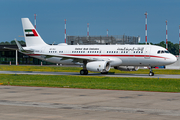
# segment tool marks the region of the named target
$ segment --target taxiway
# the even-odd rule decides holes
[[[62,120],[78,120],[82,119],[91,120],[97,120],[102,119],[107,120],[112,119],[117,120],[122,119],[145,120],[161,120],[159,119],[167,120],[171,119],[175,120],[179,120],[180,116],[180,93],[172,93],[152,92],[130,91],[108,90],[79,89],[59,88],[33,87],[7,86],[0,86],[0,115],[2,120],[33,120],[41,120],[45,119]]]

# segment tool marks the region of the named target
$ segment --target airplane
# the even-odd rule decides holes
[[[87,75],[89,70],[90,71],[99,72],[102,74],[107,74],[111,67],[114,67],[115,69],[127,71],[134,71],[138,70],[140,66],[148,66],[150,71],[148,76],[154,76],[154,72],[152,70],[153,67],[158,66],[162,66],[171,64],[177,61],[177,59],[174,55],[170,53],[164,48],[159,46],[153,45],[67,45],[66,43],[62,43],[57,45],[50,45],[46,44],[32,24],[29,19],[30,18],[22,18],[22,23],[23,29],[26,45],[26,47],[22,47],[18,42],[19,41],[15,40],[18,47],[19,52],[35,58],[41,59],[41,60],[59,64],[70,64],[83,65],[83,69],[79,71],[81,75]]]

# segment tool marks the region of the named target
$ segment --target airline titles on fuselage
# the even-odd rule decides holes
[[[126,47],[120,47],[122,48],[118,47],[116,52],[114,51],[115,52],[109,51],[106,52],[109,53],[118,53],[118,51],[121,51],[121,53],[127,53],[131,51],[134,53],[143,53],[144,49],[144,47],[139,47],[135,48],[135,47],[130,48]],[[74,53],[85,53],[86,50],[88,53],[94,53],[94,51],[96,51],[95,54],[96,52],[99,53],[98,51],[100,50],[100,54],[101,52],[100,48],[83,48],[77,47],[79,48],[73,48],[76,50],[71,52]],[[56,48],[50,48],[49,51],[49,53],[56,53]],[[59,53],[65,53],[63,51],[59,51]],[[81,51],[83,52],[80,52]]]
[[[143,51],[144,49],[144,47],[140,48],[141,47],[136,48],[132,47],[134,48],[129,48],[123,47],[125,48],[117,48],[117,50],[124,51]]]
[[[75,48],[75,50],[99,50],[99,48]]]

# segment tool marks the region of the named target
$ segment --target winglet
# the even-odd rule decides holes
[[[20,52],[23,52],[24,50],[20,44],[16,39],[14,39],[17,45]]]

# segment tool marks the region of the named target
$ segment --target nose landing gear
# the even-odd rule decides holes
[[[154,72],[152,71],[152,67],[150,65],[149,70],[150,68],[149,76],[154,76]]]

